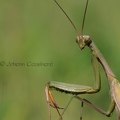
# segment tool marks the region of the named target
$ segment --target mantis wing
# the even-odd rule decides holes
[[[112,94],[116,104],[116,108],[118,120],[120,120],[120,85],[118,81],[116,80],[114,81],[112,81],[112,93],[114,94]],[[115,79],[115,78],[114,77],[114,79]]]

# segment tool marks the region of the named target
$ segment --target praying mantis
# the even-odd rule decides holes
[[[60,120],[62,120],[62,117],[65,111],[69,105],[73,98],[75,98],[90,106],[91,107],[102,114],[108,117],[110,117],[115,109],[116,109],[117,115],[117,120],[120,120],[120,84],[112,71],[109,66],[102,54],[95,44],[88,35],[83,35],[83,32],[85,17],[89,0],[87,0],[84,14],[82,26],[82,33],[80,36],[75,26],[68,16],[58,3],[56,0],[54,0],[69,20],[73,26],[76,31],[78,35],[76,41],[80,49],[82,50],[87,46],[90,48],[92,56],[92,65],[94,70],[95,78],[94,87],[80,85],[76,84],[62,83],[63,82],[50,81],[46,84],[45,88],[46,98],[48,104],[49,114],[49,119],[51,120],[50,106],[56,109],[60,118]],[[110,94],[110,98],[111,102],[110,103],[107,111],[105,111],[96,106],[87,100],[80,97],[79,95],[82,94],[93,94],[99,92],[101,88],[101,80],[100,76],[99,65],[101,65],[106,75],[108,83]],[[51,90],[54,90],[68,94],[71,94],[72,96],[70,100],[65,108],[60,108],[55,101],[55,100],[52,94]],[[59,110],[60,109],[64,109],[63,113],[61,114]]]

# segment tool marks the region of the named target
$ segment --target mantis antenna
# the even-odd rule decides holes
[[[82,25],[82,32],[81,32],[83,36],[84,25],[86,14],[87,9],[88,5],[88,1],[90,0],[87,0],[85,8],[83,20]]]
[[[59,4],[56,0],[54,0],[55,2],[65,15],[68,19],[74,28],[77,34],[79,35],[79,33],[76,27],[72,21],[64,10]],[[84,25],[86,14],[88,3],[89,0],[87,0],[84,12],[83,20],[82,25],[82,29],[81,33],[83,36]]]

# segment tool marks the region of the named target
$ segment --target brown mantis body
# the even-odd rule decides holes
[[[93,108],[102,114],[106,116],[110,117],[115,108],[116,108],[117,115],[117,119],[120,120],[120,84],[117,79],[116,77],[110,68],[105,59],[97,47],[91,39],[90,36],[84,35],[78,35],[76,41],[79,46],[79,47],[82,51],[87,45],[90,49],[92,54],[92,63],[95,75],[95,78],[94,87],[78,85],[66,83],[51,81],[47,83],[45,89],[48,106],[50,109],[50,106],[54,107],[57,111],[60,117],[60,119],[62,119],[62,115],[64,114],[60,114],[59,109],[61,109],[56,103],[53,96],[51,92],[51,90],[56,90],[60,92],[65,92],[63,93],[71,94],[73,95],[70,101],[67,106],[66,106],[64,111],[65,111],[72,100],[72,98],[76,98],[86,104]],[[103,67],[103,69],[105,72],[108,82],[110,94],[111,101],[109,107],[108,106],[108,111],[105,111],[92,104],[92,103],[87,100],[80,97],[79,94],[91,94],[99,92],[101,87],[101,81],[100,77],[99,64]],[[65,14],[72,24],[76,31],[77,31],[74,25],[70,19],[64,11],[56,1],[54,0],[61,9]],[[88,0],[87,0],[84,17],[83,20],[82,32],[83,32],[83,28],[85,19],[86,9],[87,11]],[[49,112],[49,117],[51,120],[51,115]],[[49,111],[50,113],[50,110]]]

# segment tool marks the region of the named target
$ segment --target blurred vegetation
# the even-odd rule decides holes
[[[54,2],[53,0],[9,0],[1,0],[0,3],[0,120],[48,120],[48,113],[47,106],[44,89],[47,82],[51,80],[66,82],[77,84],[91,85],[92,86],[94,82],[94,78],[93,71],[91,65],[91,56],[90,51],[86,46],[86,50],[80,51],[75,41],[76,35],[75,31],[65,16]],[[119,69],[120,59],[120,49],[119,45],[120,37],[120,18],[119,14],[120,10],[120,0],[112,0],[106,1],[102,0],[98,1],[94,0],[90,0],[87,13],[84,30],[84,33],[90,35],[92,40],[95,42],[107,60],[110,66],[118,78],[120,79]],[[68,1],[59,0],[60,4],[67,13],[74,23],[81,32],[81,26],[83,15],[83,13],[86,1],[84,0]],[[104,72],[101,72],[102,78],[102,87],[101,91],[97,94],[91,95],[81,95],[84,97],[104,109],[107,110],[110,101],[109,98],[109,93],[108,86]],[[79,120],[80,110],[80,106],[81,102],[74,99],[64,115],[64,120]],[[88,106],[84,105],[83,120],[90,120],[88,119],[95,120],[97,117],[97,120],[115,120],[116,116],[115,111],[111,119],[104,116],[94,110]],[[53,92],[57,102],[61,107],[65,106],[70,97],[68,95],[57,92]],[[27,66],[27,62],[38,63],[53,63],[53,66]],[[57,112],[52,108],[52,119],[57,120],[58,116]],[[17,63],[17,66],[14,64],[11,63]],[[19,63],[23,63],[22,65]]]

